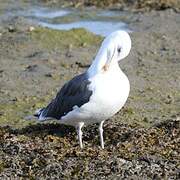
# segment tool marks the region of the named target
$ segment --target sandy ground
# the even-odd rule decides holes
[[[34,121],[28,121],[24,118],[31,115],[36,109],[45,105],[53,98],[60,87],[75,75],[85,71],[93,59],[103,38],[81,29],[68,31],[56,31],[40,28],[20,17],[0,21],[0,135],[0,177],[7,180],[9,176],[15,179],[20,177],[25,178],[37,179],[53,177],[56,179],[61,178],[93,178],[97,179],[102,178],[112,179],[118,177],[125,178],[129,177],[134,178],[179,179],[179,165],[180,159],[179,150],[180,92],[180,14],[170,9],[163,11],[155,11],[140,13],[129,12],[125,18],[133,32],[130,34],[132,38],[132,49],[130,55],[119,64],[129,78],[131,85],[130,97],[124,108],[115,116],[105,123],[105,150],[100,150],[97,130],[95,125],[85,129],[84,134],[85,149],[80,150],[76,139],[74,130],[68,127],[60,126],[54,122],[43,124],[38,124]],[[30,31],[32,25],[36,30]]]

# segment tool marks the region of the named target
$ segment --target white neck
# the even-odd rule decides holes
[[[91,77],[97,74],[102,72],[103,71],[103,67],[105,64],[107,60],[106,53],[102,53],[98,55],[97,55],[95,59],[92,63],[87,72],[89,73],[87,74]],[[115,71],[120,70],[120,69],[119,65],[117,61],[112,61],[109,67],[108,71],[112,71],[110,70]]]
[[[98,53],[96,57],[92,63],[88,70],[88,73],[92,76],[96,74],[101,71],[106,62],[107,59],[106,54],[107,53]]]

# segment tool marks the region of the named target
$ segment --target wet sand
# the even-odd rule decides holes
[[[96,124],[84,130],[84,138],[85,148],[80,151],[74,128],[61,126],[54,122],[48,122],[44,124],[38,124],[34,121],[28,121],[24,119],[39,108],[46,105],[55,95],[64,82],[70,79],[75,75],[85,71],[90,64],[97,51],[103,38],[83,29],[67,31],[57,31],[39,27],[20,17],[16,17],[0,21],[0,127],[0,177],[4,179],[21,177],[34,179],[51,177],[58,178],[103,178],[112,179],[117,177],[124,178],[129,177],[133,178],[140,177],[147,179],[157,178],[162,179],[179,178],[179,150],[180,94],[180,45],[180,14],[170,8],[166,10],[138,13],[130,11],[124,18],[133,32],[130,34],[132,38],[132,49],[130,55],[120,63],[120,66],[127,75],[131,84],[130,96],[124,108],[112,118],[105,122],[105,150],[100,150]],[[31,26],[35,27],[33,31]],[[1,13],[3,12],[1,5]]]

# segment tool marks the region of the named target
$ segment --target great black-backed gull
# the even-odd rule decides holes
[[[82,138],[82,126],[95,123],[99,123],[99,130],[101,145],[102,148],[104,148],[103,132],[103,125],[104,121],[110,118],[122,108],[125,103],[127,99],[129,94],[130,88],[129,80],[119,67],[118,61],[122,60],[129,54],[131,47],[131,41],[130,37],[127,32],[123,31],[115,31],[105,38],[94,60],[91,65],[86,72],[76,76],[64,85],[61,90],[57,93],[56,97],[46,107],[36,111],[35,117],[36,115],[39,121],[42,121],[52,119],[56,119],[63,124],[75,126],[77,130],[79,142],[81,148],[83,147]]]

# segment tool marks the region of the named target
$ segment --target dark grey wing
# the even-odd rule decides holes
[[[76,76],[71,80],[65,84],[62,88],[57,94],[56,96],[47,107],[42,109],[40,115],[41,113],[41,117],[46,118],[52,118],[59,119],[63,116],[67,114],[69,112],[73,110],[73,106],[75,106],[75,105],[79,107],[88,102],[92,93],[92,91],[88,89],[88,84],[89,86],[90,82],[86,73],[83,73],[83,74]]]

